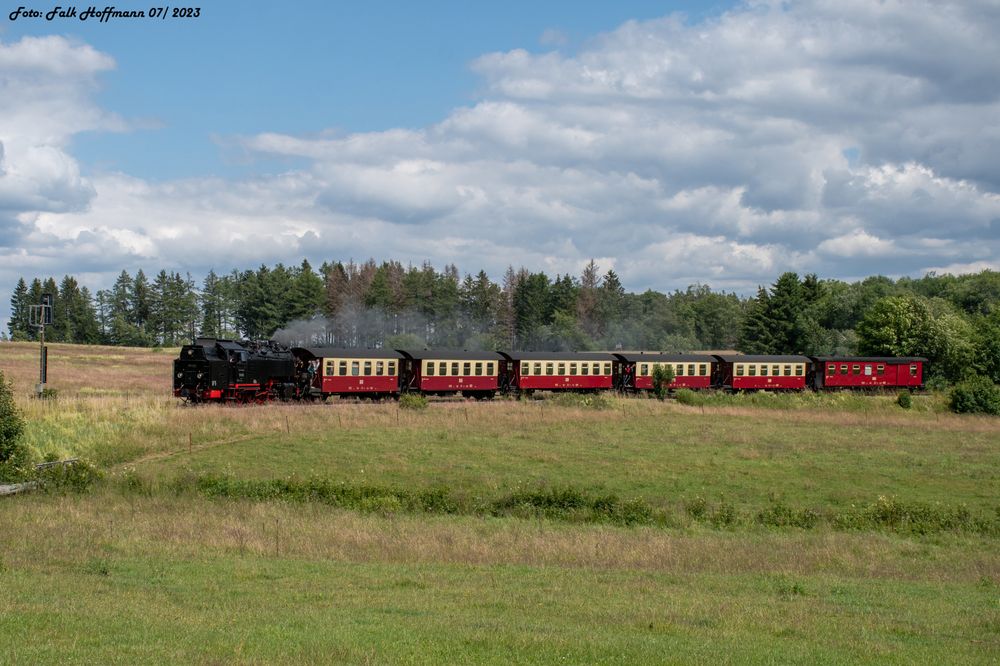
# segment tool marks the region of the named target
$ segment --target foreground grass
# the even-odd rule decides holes
[[[952,536],[917,543],[904,539],[831,533],[775,534],[666,533],[643,529],[565,527],[520,520],[384,517],[280,504],[219,503],[188,498],[127,496],[103,491],[87,497],[26,497],[4,507],[0,527],[7,536],[0,576],[0,631],[6,662],[229,661],[248,663],[344,662],[617,663],[785,661],[843,663],[862,661],[988,663],[1000,647],[997,560],[992,540]]]
[[[185,408],[168,397],[170,353],[63,346],[54,352],[57,401],[30,400],[35,358],[29,348],[0,344],[0,367],[14,380],[34,455],[85,456],[106,469],[107,479],[87,495],[22,495],[0,501],[0,662],[391,663],[664,663],[818,662],[993,663],[1000,648],[1000,553],[995,532],[950,522],[925,533],[876,522],[844,528],[833,517],[881,502],[997,521],[1000,492],[1000,420],[942,414],[940,396],[917,396],[915,410],[903,412],[890,397],[818,396],[724,398],[697,405],[614,399],[605,411],[554,402],[434,403],[423,412],[408,412],[390,404]],[[807,529],[755,517],[777,505],[819,516]],[[651,520],[617,520],[611,497],[649,508]],[[407,503],[437,497],[452,501],[455,511]],[[335,501],[299,492],[319,482]],[[730,511],[737,521],[714,520]]]

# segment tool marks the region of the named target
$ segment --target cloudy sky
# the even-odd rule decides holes
[[[457,264],[463,272],[484,268],[497,279],[508,265],[576,274],[590,258],[618,272],[627,288],[669,290],[697,282],[747,293],[787,270],[851,279],[878,273],[894,276],[1000,267],[1000,1],[830,0],[771,2],[534,2],[474,3],[462,2],[278,3],[213,1],[196,18],[152,20],[9,18],[23,1],[0,4],[0,319],[18,277],[74,274],[93,289],[108,287],[122,268],[203,273],[282,262],[365,259]],[[116,9],[148,9],[149,4],[122,1]]]

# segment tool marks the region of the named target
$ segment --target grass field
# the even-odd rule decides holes
[[[388,404],[276,405],[240,408],[179,406],[167,393],[174,352],[52,345],[49,382],[59,393],[54,402],[30,399],[37,371],[36,346],[0,344],[0,368],[15,384],[34,455],[85,456],[105,470],[105,479],[85,494],[54,492],[0,498],[0,662],[389,663],[774,663],[996,663],[1000,649],[1000,419],[948,415],[939,396],[917,396],[914,410],[902,411],[890,397],[806,396],[719,399],[701,407],[617,398],[603,411],[545,401],[443,402],[416,413]]]

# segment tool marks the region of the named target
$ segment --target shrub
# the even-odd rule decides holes
[[[554,395],[551,399],[551,403],[563,407],[576,407],[589,409],[602,410],[610,409],[612,405],[610,401],[605,395],[599,394],[588,394],[569,392],[562,392]]]
[[[28,463],[29,455],[27,447],[22,441],[22,436],[24,428],[24,421],[20,411],[14,403],[13,390],[0,370],[0,478],[8,477],[12,478],[20,475],[22,468]]]
[[[86,492],[102,475],[99,469],[91,463],[82,460],[73,464],[52,466],[39,471],[36,478],[41,488],[48,492],[74,492],[79,493]]]
[[[812,529],[819,520],[819,514],[809,509],[795,510],[778,501],[767,509],[758,513],[756,517],[759,524],[776,527],[799,527],[805,529]]]
[[[401,396],[399,402],[400,409],[423,410],[427,408],[429,403],[426,397],[415,393],[406,393]]]
[[[652,376],[653,391],[657,398],[662,401],[666,398],[669,384],[673,381],[674,377],[673,366],[668,364],[658,364],[654,365]]]
[[[965,381],[955,387],[951,392],[949,408],[956,413],[978,413],[994,415],[1000,415],[1000,388],[985,377],[977,377]]]
[[[707,401],[706,397],[696,392],[689,389],[681,389],[676,392],[676,399],[681,404],[692,406],[699,406],[704,405]]]
[[[908,391],[904,390],[899,393],[897,397],[897,403],[901,408],[906,409],[912,409],[912,394]]]

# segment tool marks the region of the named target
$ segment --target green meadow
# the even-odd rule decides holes
[[[0,369],[12,380],[27,423],[26,440],[37,458],[81,456],[95,463],[103,477],[83,493],[54,485],[41,492],[0,498],[0,661],[7,663],[628,663],[996,663],[1000,645],[1000,419],[951,415],[938,395],[916,395],[913,410],[901,410],[892,396],[716,396],[697,406],[643,399],[432,402],[425,411],[401,410],[395,403],[188,407],[168,396],[172,352],[58,345],[49,351],[54,400],[32,400],[35,347],[0,344]]]

